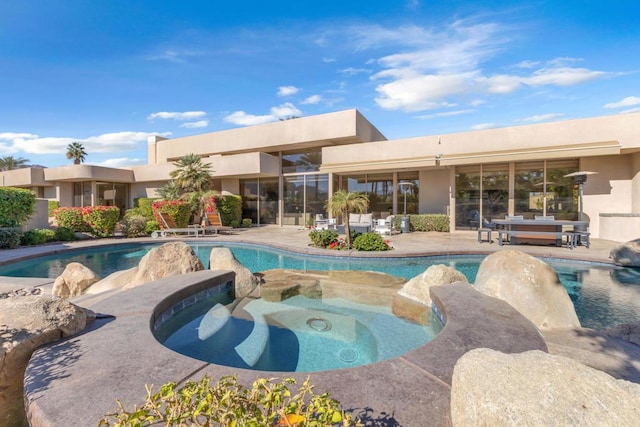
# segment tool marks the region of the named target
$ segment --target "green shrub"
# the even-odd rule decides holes
[[[139,213],[147,218],[147,220],[151,220],[154,218],[152,204],[153,206],[153,202],[160,200],[156,198],[135,198],[134,201],[134,208],[138,210]]]
[[[161,230],[160,229],[160,227],[156,220],[149,220],[146,222],[145,229],[145,233],[149,235],[150,235],[155,231]]]
[[[74,231],[84,232],[90,230],[90,226],[84,221],[83,216],[82,208],[78,207],[61,207],[53,211],[53,215],[59,227],[63,227],[71,229]]]
[[[77,239],[77,238],[73,229],[66,227],[58,227],[55,231],[55,235],[54,240],[59,241],[73,241]]]
[[[38,245],[46,243],[55,240],[55,231],[50,229],[33,229],[25,232],[21,237],[21,245],[29,246],[30,245]]]
[[[338,241],[339,233],[335,230],[312,230],[309,234],[310,239],[315,247],[326,248],[330,246],[333,243]]]
[[[113,235],[120,216],[120,209],[115,206],[94,206],[96,207],[87,206],[87,207],[82,208],[83,221],[89,225],[91,234],[97,237],[108,237]]]
[[[245,228],[249,228],[252,226],[252,222],[253,223],[251,218],[243,218],[242,221],[242,227]]]
[[[130,214],[127,212],[124,217],[120,222],[122,232],[125,236],[130,238],[135,237],[147,235],[146,230],[146,226],[148,221],[146,217],[142,215]]]
[[[206,376],[198,382],[189,381],[182,387],[178,389],[176,383],[168,383],[161,386],[159,391],[154,394],[152,388],[147,386],[147,399],[141,407],[135,407],[129,413],[118,400],[118,409],[100,421],[99,426],[187,425],[208,426],[249,426],[253,427],[285,425],[300,427],[305,426],[327,427],[332,426],[363,426],[363,424],[343,412],[338,401],[330,397],[329,393],[315,394],[308,379],[300,386],[297,392],[290,391],[288,386],[297,382],[292,378],[285,378],[278,382],[274,379],[257,379],[250,389],[242,386],[235,375],[223,377],[215,384]]]
[[[410,215],[410,224],[411,230],[418,231],[430,231],[449,232],[449,216],[445,214],[423,214],[419,215]]]
[[[18,228],[10,228],[6,227],[4,228],[0,228],[0,249],[11,249],[16,248],[19,246],[22,234],[22,231]]]
[[[53,216],[53,212],[55,209],[59,208],[59,203],[58,201],[50,200],[48,202],[48,216],[51,217]]]
[[[215,197],[215,205],[216,211],[220,213],[221,221],[223,225],[237,228],[241,224],[242,214],[242,200],[241,196],[235,195],[220,195]]]
[[[355,238],[353,242],[353,249],[360,251],[385,251],[390,249],[390,247],[385,241],[383,237],[376,233],[371,232],[367,233],[364,233]]]
[[[153,216],[160,228],[165,228],[159,214],[161,212],[167,214],[174,222],[178,228],[187,228],[191,214],[191,210],[190,206],[187,202],[179,200],[171,200],[169,201],[157,201],[152,203]]]
[[[7,187],[0,187],[0,227],[19,227],[26,223],[31,215],[33,214],[36,201],[36,195],[31,191],[26,189]]]

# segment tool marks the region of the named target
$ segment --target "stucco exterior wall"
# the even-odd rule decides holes
[[[447,167],[442,169],[424,171],[420,171],[419,176],[419,213],[447,213],[449,207],[450,179],[450,172]]]
[[[601,214],[599,217],[599,228],[600,232],[598,237],[604,239],[621,242],[626,242],[640,238],[640,214]]]

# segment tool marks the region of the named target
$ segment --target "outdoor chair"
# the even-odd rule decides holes
[[[394,230],[395,215],[391,215],[384,219],[376,220],[375,225],[373,231],[381,235],[385,234],[392,235]]]
[[[206,224],[207,224],[204,228],[204,232],[213,232],[213,234],[217,234],[220,232],[225,232],[230,231],[233,227],[222,225],[221,218],[219,212],[207,212],[206,215]]]
[[[189,226],[185,228],[178,227],[171,217],[167,214],[163,212],[159,212],[158,215],[160,218],[163,229],[159,231],[154,231],[151,235],[153,239],[160,237],[166,237],[170,234],[176,235],[179,233],[185,233],[189,235],[193,234],[196,238],[199,237],[200,233],[204,233],[204,230],[198,225]]]

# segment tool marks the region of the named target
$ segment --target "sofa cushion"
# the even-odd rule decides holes
[[[360,216],[360,220],[359,222],[363,224],[371,224],[373,219],[373,214],[369,213],[367,214],[363,214]]]
[[[349,213],[349,222],[350,224],[355,223],[360,223],[360,221],[361,215],[356,213]]]

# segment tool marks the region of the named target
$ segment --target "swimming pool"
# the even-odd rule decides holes
[[[595,329],[601,329],[621,323],[637,322],[640,318],[640,269],[618,267],[607,264],[553,259],[543,259],[555,269],[573,302],[582,326]],[[188,242],[207,267],[211,248],[224,246],[230,248],[238,260],[253,272],[279,268],[307,270],[365,270],[382,272],[408,279],[416,276],[432,265],[439,264],[448,265],[462,272],[472,284],[484,255],[456,255],[396,258],[360,258],[346,255],[342,257],[306,255],[258,245],[242,244]],[[0,266],[0,276],[57,278],[69,262],[81,262],[102,277],[114,272],[136,266],[143,255],[158,244],[125,244],[73,251],[41,257]]]

